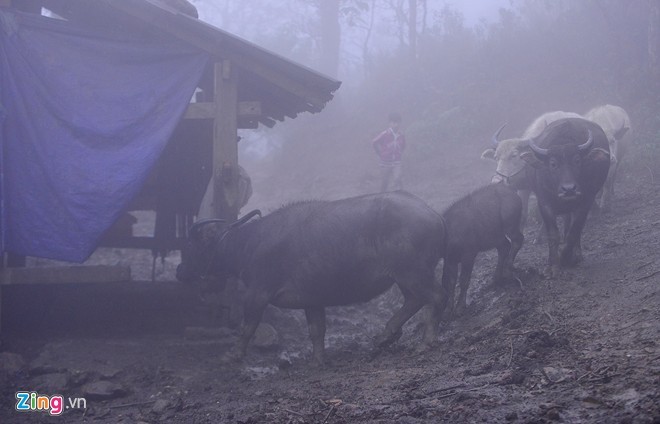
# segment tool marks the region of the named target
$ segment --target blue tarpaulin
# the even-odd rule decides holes
[[[208,60],[206,53],[174,41],[145,41],[123,35],[99,33],[62,20],[0,10],[0,231],[3,252],[83,263],[95,249],[99,239],[136,195],[186,109]]]

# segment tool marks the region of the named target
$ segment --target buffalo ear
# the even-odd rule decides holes
[[[614,137],[616,140],[620,140],[627,132],[630,128],[628,127],[622,127],[614,133]]]
[[[519,157],[523,160],[529,165],[533,167],[539,167],[542,163],[542,161],[538,159],[538,157],[531,151],[524,151],[519,154]]]
[[[491,148],[489,148],[485,150],[484,151],[481,155],[482,160],[483,159],[486,159],[495,160],[495,150]]]
[[[610,161],[610,153],[606,150],[602,148],[592,148],[589,152],[587,156],[589,160],[598,162],[599,161]]]

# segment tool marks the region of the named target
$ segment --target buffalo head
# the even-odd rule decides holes
[[[547,148],[542,148],[535,144],[534,139],[529,139],[528,144],[536,160],[535,166],[542,167],[544,171],[542,180],[543,186],[552,190],[556,190],[556,196],[562,200],[571,200],[576,198],[582,194],[582,189],[579,184],[583,161],[590,151],[594,141],[592,132],[589,129],[587,139],[583,144],[562,144],[552,145]],[[523,154],[523,158],[530,161],[532,156]]]
[[[226,277],[228,271],[222,262],[222,243],[228,234],[245,223],[256,215],[261,216],[261,211],[254,210],[228,226],[224,219],[207,219],[196,222],[189,229],[188,242],[181,252],[181,263],[177,266],[176,275],[177,280],[184,282],[202,280],[211,277],[215,279]]]
[[[517,138],[511,139],[499,140],[499,136],[506,125],[505,123],[495,132],[491,139],[491,148],[485,150],[481,156],[484,159],[490,159],[496,161],[496,173],[492,179],[493,183],[503,182],[507,184],[513,184],[512,180],[520,174],[525,168],[526,162],[520,158],[522,152],[529,149],[527,145],[527,140]]]
[[[177,280],[184,282],[188,282],[204,278],[211,270],[213,263],[213,259],[215,249],[225,226],[225,221],[221,219],[205,219],[194,223],[190,228],[188,232],[188,240],[181,252],[181,263],[177,266],[176,275]]]

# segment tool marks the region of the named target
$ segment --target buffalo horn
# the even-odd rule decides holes
[[[193,232],[198,230],[201,226],[212,223],[227,222],[223,219],[214,218],[211,218],[207,219],[203,219],[196,222],[192,224],[189,230],[189,234],[192,234]]]
[[[538,146],[534,143],[533,139],[529,139],[528,142],[529,147],[531,148],[533,152],[542,157],[544,157],[548,155],[549,150],[547,149],[542,148]]]
[[[591,131],[592,130],[588,130],[588,138],[586,142],[584,144],[578,145],[578,150],[582,152],[583,151],[587,150],[592,146],[593,142],[593,135]]]
[[[504,128],[507,124],[508,123],[504,123],[494,134],[492,137],[491,142],[494,147],[498,147],[497,146],[499,142],[498,138],[500,134]]]
[[[261,218],[261,211],[257,209],[251,211],[242,217],[238,220],[231,224],[231,227],[235,227],[240,226],[247,222],[248,221],[253,217],[257,215]]]

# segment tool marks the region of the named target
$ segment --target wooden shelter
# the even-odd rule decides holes
[[[209,54],[211,58],[195,99],[190,105],[142,192],[135,200],[129,210],[156,210],[156,229],[153,237],[133,237],[126,232],[110,230],[102,242],[101,246],[145,248],[160,252],[179,249],[188,227],[197,211],[210,178],[214,181],[213,211],[215,216],[231,220],[236,218],[239,206],[237,202],[238,166],[237,130],[255,128],[260,124],[270,127],[287,118],[294,118],[301,112],[320,112],[342,83],[318,73],[190,16],[190,4],[181,0],[1,0],[25,11],[39,13],[44,8],[67,20],[88,26],[132,33],[140,37],[166,40],[173,37]]]
[[[184,118],[179,124],[141,193],[137,196],[129,210],[152,210],[156,212],[156,227],[153,237],[133,237],[131,233],[119,234],[111,229],[102,241],[101,246],[151,249],[155,253],[179,249],[186,236],[186,230],[196,214],[209,180],[214,181],[213,206],[214,216],[231,220],[237,217],[238,156],[237,129],[257,128],[261,124],[271,128],[277,121],[295,117],[302,112],[320,112],[342,83],[291,61],[191,16],[188,8],[176,7],[178,0],[0,0],[0,6],[18,9],[24,12],[41,14],[43,8],[66,20],[93,28],[120,31],[153,40],[177,39],[207,53],[211,60],[199,85],[195,101],[190,103]],[[0,271],[0,302],[2,284],[96,282],[107,282],[130,279],[130,270],[103,266],[85,270],[81,267],[65,267],[51,271],[11,268],[22,261],[13,259]]]

